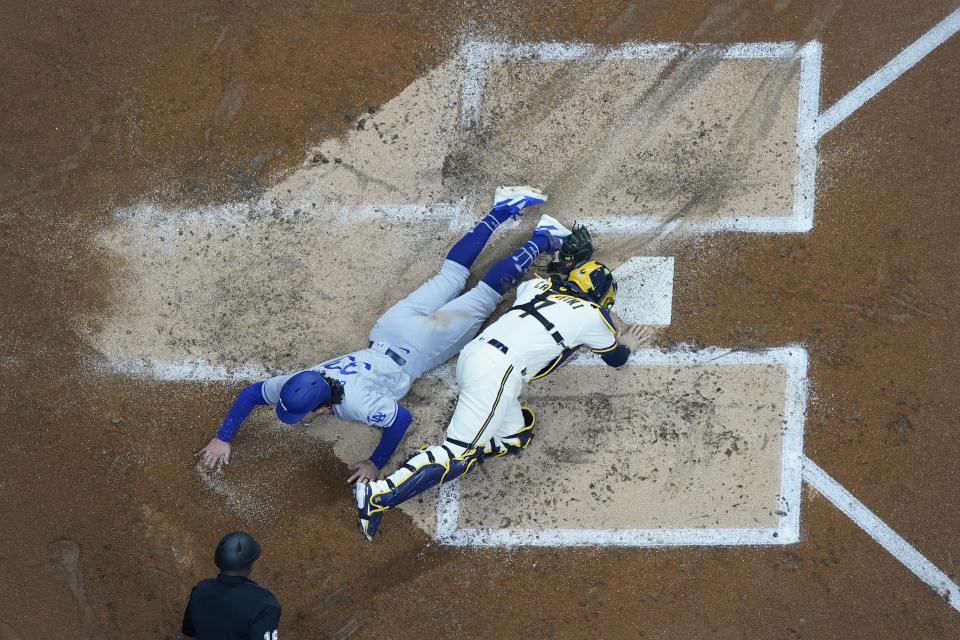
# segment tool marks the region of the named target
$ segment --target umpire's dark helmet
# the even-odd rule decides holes
[[[614,304],[616,293],[616,284],[610,270],[601,263],[591,260],[572,270],[568,277],[568,283],[577,291],[590,300],[604,308],[609,308]]]
[[[226,571],[242,570],[253,564],[261,556],[261,547],[250,535],[244,532],[231,532],[222,538],[217,547],[214,556],[214,562],[219,569]]]
[[[293,375],[281,388],[279,401],[276,407],[276,414],[281,421],[287,424],[297,424],[308,414],[330,400],[331,396],[331,389],[320,373],[312,370],[306,370]]]

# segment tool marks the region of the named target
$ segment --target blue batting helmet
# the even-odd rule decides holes
[[[330,400],[331,391],[329,386],[320,373],[312,370],[306,370],[293,375],[282,387],[280,393],[280,399],[276,407],[276,414],[281,421],[287,424],[297,424],[308,414]]]

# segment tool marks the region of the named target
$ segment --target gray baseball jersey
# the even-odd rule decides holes
[[[332,406],[333,414],[338,418],[361,422],[377,427],[391,426],[397,414],[397,401],[407,394],[412,382],[411,377],[387,356],[370,349],[364,349],[315,365],[309,368],[344,383],[344,396],[340,403]],[[263,382],[262,393],[264,400],[275,405],[280,399],[280,389],[295,373],[273,377]]]

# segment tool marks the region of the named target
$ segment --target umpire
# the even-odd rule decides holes
[[[219,542],[213,559],[220,572],[216,578],[201,581],[193,588],[184,615],[182,626],[183,634],[203,640],[276,640],[281,610],[280,604],[271,592],[248,578],[254,563],[261,555],[261,546],[246,532],[233,532],[228,534]]]

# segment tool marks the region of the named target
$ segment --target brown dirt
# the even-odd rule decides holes
[[[300,162],[307,147],[346,130],[368,106],[381,104],[448,55],[458,35],[468,30],[521,39],[576,39],[607,44],[630,40],[719,42],[819,38],[825,45],[822,104],[829,105],[957,6],[953,0],[921,3],[704,2],[488,4],[406,3],[402,12],[385,11],[377,2],[171,2],[131,7],[128,3],[8,3],[0,31],[0,247],[4,465],[0,480],[0,637],[176,637],[183,603],[192,583],[211,572],[211,549],[224,530],[242,526],[261,538],[266,553],[255,574],[284,602],[284,637],[382,637],[399,629],[416,635],[721,638],[759,637],[960,638],[958,615],[814,491],[805,493],[802,542],[782,549],[584,550],[471,551],[436,547],[402,516],[390,520],[390,535],[369,546],[358,538],[343,484],[345,469],[330,452],[251,428],[239,438],[266,444],[257,463],[232,470],[238,482],[261,483],[281,507],[263,519],[239,520],[195,479],[191,455],[204,441],[235,390],[223,385],[164,384],[84,375],[79,364],[89,351],[76,323],[110,304],[110,263],[87,244],[111,208],[153,195],[169,203],[214,202],[252,195]],[[957,499],[958,333],[957,194],[960,81],[960,41],[955,36],[823,140],[814,232],[796,237],[721,236],[677,259],[671,341],[691,340],[707,345],[774,346],[801,340],[811,352],[812,399],[807,426],[807,453],[955,580],[960,570]]]

